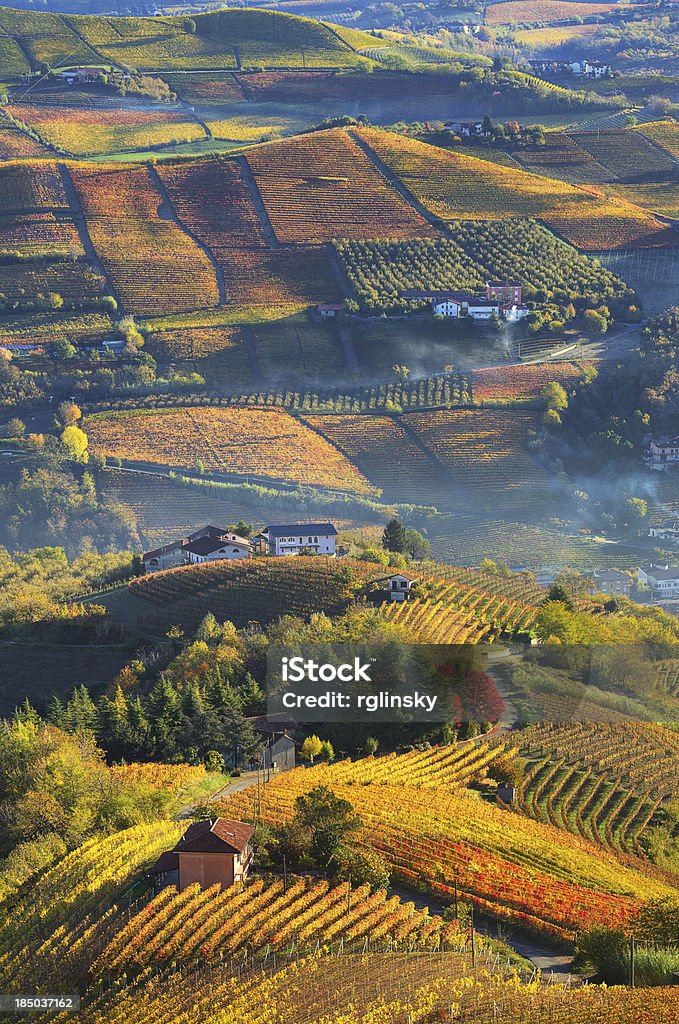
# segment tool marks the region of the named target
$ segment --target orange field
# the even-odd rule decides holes
[[[361,493],[375,492],[359,471],[327,441],[286,412],[272,409],[240,408],[186,407],[162,412],[103,414],[86,419],[84,426],[89,438],[91,449],[103,455],[170,466],[193,468],[198,458],[210,471],[287,481]]]
[[[88,165],[73,165],[71,173],[82,202],[93,244],[106,268],[126,311],[141,315],[162,314],[216,306],[219,300],[218,286],[214,269],[208,257],[184,231],[170,219],[170,212],[162,209],[162,198],[153,182],[148,167],[118,169]]]
[[[477,403],[491,402],[498,403],[526,400],[537,398],[544,387],[549,383],[555,381],[567,387],[583,379],[583,367],[576,363],[566,362],[530,365],[516,365],[479,369],[472,371],[472,390],[473,400]]]
[[[358,239],[433,236],[433,230],[387,181],[347,132],[341,129],[332,129],[257,147],[247,152],[247,160],[254,174],[268,214],[279,241],[289,243],[316,243],[330,240],[338,236]]]
[[[360,134],[376,153],[431,212],[444,219],[495,219],[509,217],[536,217],[579,248],[597,250],[626,246],[652,246],[670,243],[675,236],[649,213],[622,200],[605,200],[594,186],[577,187],[558,180],[503,166],[473,157],[442,150],[430,145],[373,129],[360,129]]]
[[[614,10],[619,10],[622,5],[611,3],[595,3],[573,2],[569,0],[508,0],[510,1],[491,5],[486,8],[486,23],[490,25],[500,25],[512,23],[525,23],[559,21],[596,14],[604,14]]]

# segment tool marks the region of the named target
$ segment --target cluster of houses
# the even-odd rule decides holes
[[[648,532],[648,536],[679,547],[679,520],[667,520],[657,524],[650,526]]]
[[[679,598],[679,568],[672,567],[667,563],[662,564],[652,564],[638,567],[636,574],[617,569],[599,570],[592,572],[589,577],[591,593],[599,593],[614,596],[632,597],[637,600],[641,597],[639,586],[647,588],[651,591],[651,601],[658,604]]]
[[[331,522],[321,523],[287,524],[267,526],[262,532],[251,538],[247,538],[219,527],[207,525],[179,539],[143,554],[142,558],[145,571],[152,572],[177,566],[225,560],[250,559],[255,554],[278,556],[304,554],[315,554],[335,557],[337,530]]]
[[[529,315],[530,311],[522,298],[522,285],[514,282],[487,282],[485,296],[474,296],[465,292],[453,290],[424,290],[410,289],[399,292],[402,298],[410,300],[427,300],[431,302],[432,311],[435,316],[457,319],[469,318],[476,321],[488,321],[494,318],[516,323]]]
[[[584,58],[579,60],[562,61],[544,58],[528,60],[533,71],[550,74],[567,74],[590,79],[611,78],[613,73],[611,65],[597,60],[590,61]]]
[[[679,436],[671,436],[665,435],[652,440],[651,438],[648,449],[644,452],[644,460],[649,468],[658,471],[663,471],[670,465],[679,463]]]

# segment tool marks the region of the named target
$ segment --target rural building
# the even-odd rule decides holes
[[[332,303],[319,303],[316,308],[317,313],[321,318],[326,319],[336,318],[341,313],[344,308],[342,304]]]
[[[142,558],[145,571],[152,572],[185,564],[196,564],[208,561],[243,558],[251,558],[253,547],[248,540],[222,528],[206,525],[185,537],[143,554]]]
[[[69,68],[56,72],[61,79],[69,84],[85,84],[97,82],[102,76],[108,74],[109,68],[102,66],[82,66]]]
[[[415,578],[401,573],[396,573],[386,577],[385,581],[391,601],[404,601],[409,597],[412,586],[416,582]]]
[[[252,849],[251,842],[255,827],[242,822],[219,817],[191,824],[174,848],[161,854],[150,872],[156,877],[156,885],[175,883],[180,891],[195,883],[206,889],[218,883],[223,889],[248,878],[252,860]]]
[[[503,304],[515,304],[518,306],[522,306],[522,286],[520,283],[505,281],[507,282],[486,282],[486,296],[488,300],[498,300]]]
[[[572,61],[568,63],[567,67],[575,76],[598,79],[612,76],[612,68],[610,64],[605,64],[597,60],[591,62],[586,59],[578,61]]]
[[[272,556],[296,555],[302,552],[334,557],[336,553],[336,542],[337,530],[331,522],[320,523],[285,524],[269,526],[254,539],[259,549]]]
[[[483,137],[489,134],[484,128],[484,123],[482,119],[481,121],[454,121],[445,123],[444,128],[462,137]]]
[[[296,744],[291,734],[296,727],[294,721],[285,713],[254,717],[249,719],[255,732],[261,737],[264,742],[261,765],[266,772],[279,773],[293,769],[296,765]]]
[[[629,574],[617,569],[595,571],[590,575],[591,587],[590,593],[600,593],[614,595],[620,595],[629,597],[632,591],[634,583],[632,578]]]
[[[491,289],[491,285],[487,285],[487,293],[485,297],[471,295],[464,292],[449,290],[405,290],[400,292],[401,297],[408,300],[427,300],[431,302],[434,315],[457,319],[468,317],[476,321],[488,321],[494,316],[512,322],[518,321],[529,314],[528,308],[520,302],[521,285],[492,285],[493,288],[506,289],[513,295],[518,288],[519,298],[518,304],[513,298],[503,301],[499,296],[489,297],[488,293]]]
[[[656,538],[679,546],[679,520],[669,520],[649,527],[648,534],[649,537]]]
[[[639,582],[649,587],[655,600],[665,600],[679,597],[679,568],[672,568],[668,565],[658,566],[653,565],[645,567],[639,567],[638,572]]]
[[[227,534],[222,538],[202,537],[190,542],[185,549],[188,554],[188,559],[191,564],[197,564],[209,561],[230,560],[252,557],[252,546],[249,541],[235,534]]]
[[[679,436],[664,436],[650,441],[649,447],[645,455],[645,460],[651,468],[662,472],[669,465],[679,462]]]
[[[516,799],[516,790],[514,785],[510,783],[499,783],[497,789],[497,795],[505,804],[513,804]]]

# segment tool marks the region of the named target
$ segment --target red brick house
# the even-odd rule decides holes
[[[175,878],[165,878],[176,871],[176,883],[180,891],[197,882],[203,889],[218,884],[225,888],[248,877],[252,859],[251,842],[255,827],[242,822],[219,817],[191,824],[174,848],[161,854],[151,872],[166,882],[174,882]]]

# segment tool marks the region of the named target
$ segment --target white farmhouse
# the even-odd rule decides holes
[[[253,547],[249,541],[222,528],[207,525],[198,529],[185,537],[168,543],[156,549],[144,553],[142,557],[145,571],[152,572],[177,566],[230,558],[251,558]]]
[[[416,581],[414,577],[411,577],[401,573],[396,573],[387,577],[384,581],[387,586],[390,601],[402,602],[409,597],[411,589]]]
[[[331,522],[319,523],[285,524],[268,526],[257,539],[261,539],[268,554],[273,556],[296,555],[303,551],[309,551],[314,554],[334,557],[336,553],[336,544],[337,530]]]

